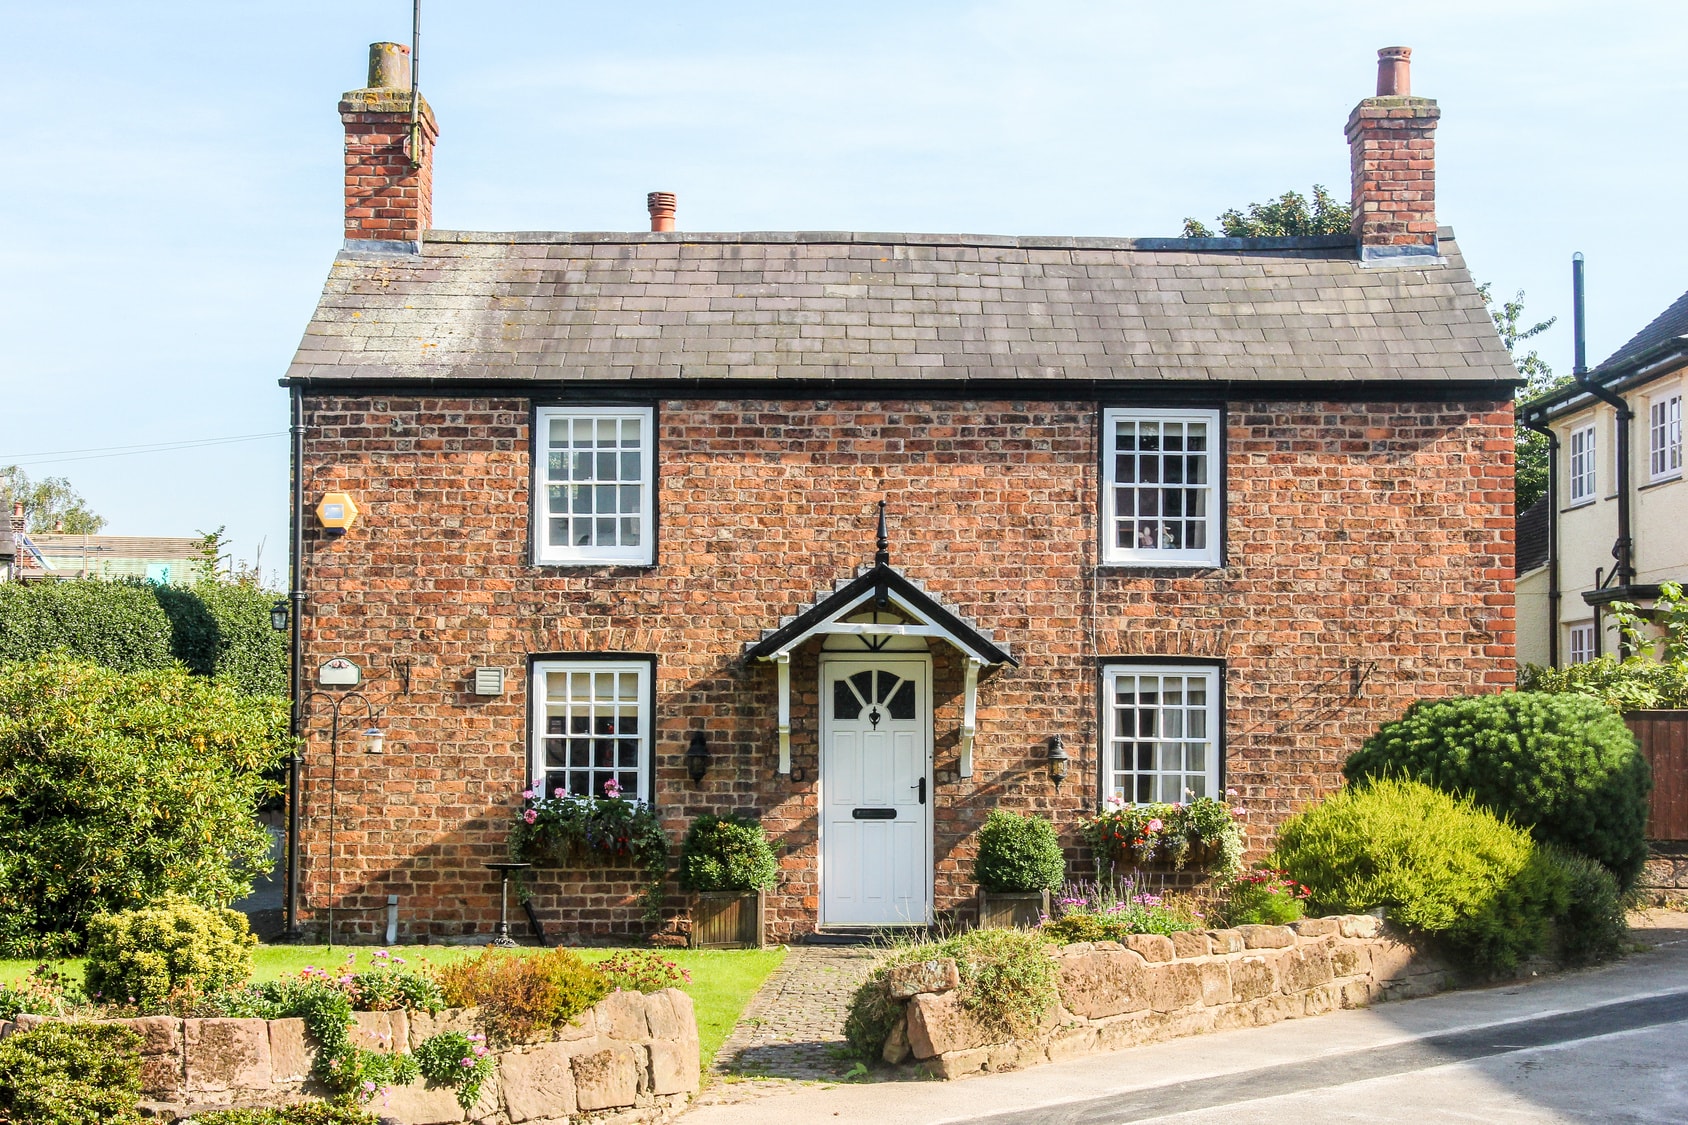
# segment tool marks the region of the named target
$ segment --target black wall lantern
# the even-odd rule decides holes
[[[684,759],[688,774],[696,786],[700,785],[710,766],[711,761],[705,734],[701,731],[695,731],[691,736]]]
[[[1070,757],[1064,748],[1062,737],[1058,734],[1050,738],[1048,744],[1048,759],[1050,776],[1057,790],[1067,775],[1070,761]]]
[[[270,612],[270,623],[273,630],[280,632],[288,630],[289,610],[288,602],[284,599],[276,601],[272,606]]]

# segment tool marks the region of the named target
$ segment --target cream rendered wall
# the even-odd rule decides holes
[[[1527,664],[1547,665],[1549,654],[1547,614],[1548,610],[1548,568],[1539,567],[1516,579],[1515,585],[1517,662],[1520,668]]]
[[[1560,441],[1557,511],[1562,593],[1559,617],[1561,662],[1569,658],[1569,626],[1592,621],[1594,613],[1580,595],[1595,588],[1597,567],[1608,573],[1616,563],[1611,551],[1617,535],[1616,417],[1612,407],[1598,403],[1551,423]],[[1684,374],[1681,370],[1623,393],[1635,414],[1631,427],[1631,464],[1633,557],[1638,584],[1688,580],[1688,485],[1679,473],[1655,483],[1650,476],[1649,401],[1684,388]],[[1544,569],[1518,581],[1519,661],[1546,662],[1546,574]],[[1569,501],[1569,437],[1592,419],[1596,430],[1596,498],[1571,507]],[[1618,637],[1604,620],[1601,652],[1614,652]],[[1527,593],[1540,585],[1539,599],[1527,600]],[[1533,629],[1541,638],[1525,643]]]

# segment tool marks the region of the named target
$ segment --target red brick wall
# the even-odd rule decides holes
[[[408,94],[381,90],[356,91],[357,98],[339,103],[344,128],[345,194],[344,234],[347,239],[415,241],[431,226],[431,186],[433,153],[438,129],[431,110],[423,105],[420,116],[421,161],[414,166],[408,153],[411,124]]]
[[[1440,113],[1434,100],[1402,96],[1366,98],[1354,109],[1346,126],[1351,158],[1352,230],[1361,246],[1436,245],[1434,132]]]
[[[528,566],[529,406],[523,399],[307,398],[306,495],[350,491],[364,515],[342,540],[307,531],[305,666],[343,653],[361,661],[385,710],[386,754],[368,757],[353,742],[339,754],[335,883],[326,874],[329,757],[321,712],[312,720],[303,856],[310,919],[331,898],[373,933],[387,894],[398,893],[407,937],[486,932],[497,917],[496,883],[478,864],[500,857],[525,770],[525,657],[534,652],[656,653],[658,803],[675,838],[703,810],[757,810],[781,847],[783,879],[770,904],[780,937],[812,928],[816,907],[816,664],[812,647],[793,658],[792,751],[806,782],[776,777],[776,682],[773,666],[741,662],[744,646],[872,559],[874,503],[888,499],[893,564],[1010,646],[1021,664],[982,678],[973,778],[956,778],[962,687],[960,663],[941,645],[934,654],[936,858],[940,909],[970,898],[971,833],[994,806],[1050,811],[1072,844],[1075,814],[1095,801],[1097,655],[1224,658],[1228,784],[1242,792],[1255,847],[1285,815],[1340,784],[1340,761],[1377,725],[1420,696],[1501,690],[1513,681],[1511,404],[1234,402],[1228,412],[1227,568],[1213,572],[1097,570],[1097,407],[1087,402],[662,402],[659,407],[659,560],[654,568]],[[637,931],[636,872],[538,873],[535,898],[544,919],[589,933]],[[716,766],[695,789],[680,762],[690,731],[705,728]],[[1075,767],[1058,794],[1046,778],[1046,739],[1063,733]],[[470,670],[482,664],[508,669],[509,694],[490,700],[471,695]],[[410,662],[409,693],[400,691],[400,661]]]

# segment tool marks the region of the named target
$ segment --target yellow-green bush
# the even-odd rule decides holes
[[[172,894],[142,908],[97,916],[89,923],[85,989],[90,997],[114,1004],[132,1004],[145,1011],[159,1010],[176,994],[199,995],[242,985],[253,971],[252,948],[256,942],[243,915],[228,909],[206,907]]]
[[[555,949],[531,956],[488,950],[473,958],[449,964],[436,970],[436,978],[448,1004],[457,1007],[478,1006],[489,1035],[504,1042],[530,1039],[535,1032],[565,1024],[609,994],[610,986],[605,977],[571,950]]]
[[[31,1125],[140,1125],[137,1107],[141,1090],[140,1036],[126,1026],[84,1023],[49,1023],[0,1040],[0,1121]]]
[[[1345,789],[1291,819],[1283,828],[1271,863],[1308,888],[1314,913],[1358,913],[1384,907],[1390,921],[1438,939],[1457,960],[1480,972],[1503,972],[1547,948],[1552,921],[1569,907],[1568,879],[1527,833],[1472,803],[1417,782],[1385,779]]]

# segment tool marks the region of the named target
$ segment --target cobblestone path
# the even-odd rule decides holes
[[[760,1086],[784,1085],[791,1080],[838,1080],[850,1070],[855,1061],[845,1056],[843,1027],[851,996],[884,951],[865,946],[801,946],[793,946],[783,964],[764,983],[717,1054],[712,1070],[715,1075],[785,1081],[716,1083],[717,1097],[711,1101],[736,1100],[720,1087],[738,1087],[738,1093],[751,1096]]]

